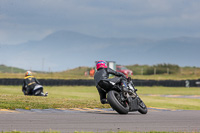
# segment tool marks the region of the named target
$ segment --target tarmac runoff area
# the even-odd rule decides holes
[[[26,110],[20,109],[12,110],[0,109],[0,130],[3,131],[33,131],[37,132],[44,131],[49,131],[72,132],[79,131],[106,132],[111,131],[115,132],[120,131],[138,131],[142,132],[153,131],[162,131],[185,132],[200,132],[200,110],[173,110],[157,108],[148,108],[149,112],[145,115],[140,114],[139,112],[131,112],[126,115],[120,115],[111,109],[101,109],[79,108],[74,108],[68,109],[61,108],[57,109],[42,109],[44,110],[36,109]]]

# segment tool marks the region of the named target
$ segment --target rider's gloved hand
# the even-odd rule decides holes
[[[128,76],[127,81],[131,81],[131,77],[129,77]]]

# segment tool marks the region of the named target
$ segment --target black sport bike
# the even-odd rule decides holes
[[[29,92],[29,94],[27,94],[27,92],[24,91],[24,95],[29,95],[40,96],[46,96],[44,97],[48,96],[48,92],[44,93],[43,90],[43,86],[38,84],[36,84],[34,88],[30,90],[32,91]]]
[[[118,81],[120,80],[116,78],[115,78],[107,80],[111,85],[112,83],[112,88],[108,91],[107,96],[108,103],[109,103],[112,108],[120,114],[128,114],[128,112],[137,111],[141,113],[142,114],[147,114],[148,111],[146,106],[136,92],[138,90],[136,89],[135,88],[131,78],[129,76],[129,78],[125,80],[127,81],[125,85],[127,85],[127,87],[122,87],[122,83]]]

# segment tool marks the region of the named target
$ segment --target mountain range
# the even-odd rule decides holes
[[[58,31],[49,35],[43,39],[38,41],[30,41],[22,44],[14,45],[0,45],[0,64],[18,67],[29,70],[27,69],[42,71],[62,71],[68,69],[74,68],[80,66],[94,66],[96,61],[101,59],[109,61],[116,61],[117,64],[127,65],[138,64],[146,64],[151,65],[161,63],[165,63],[176,64],[182,66],[195,66],[199,67],[200,65],[199,59],[200,55],[200,38],[184,37],[165,39],[158,40],[142,38],[102,38],[70,31]]]

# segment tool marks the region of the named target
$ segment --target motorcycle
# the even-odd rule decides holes
[[[44,95],[43,90],[43,86],[41,85],[36,85],[33,90],[33,95],[38,96],[47,96],[48,95],[47,91]]]
[[[43,93],[43,86],[38,84],[36,85],[35,86],[29,94],[25,94],[28,95],[41,96],[48,96],[48,95],[47,91],[46,93]]]
[[[108,82],[114,86],[108,91],[107,96],[107,100],[110,105],[112,108],[112,109],[116,111],[120,114],[128,114],[128,112],[138,111],[139,112],[142,114],[147,114],[148,110],[146,106],[136,92],[138,90],[136,89],[135,88],[131,78],[129,77],[126,81],[126,83],[122,83],[117,80],[112,80],[112,79],[109,81]],[[127,87],[122,87],[122,85],[124,85]],[[125,88],[127,89],[124,89]]]

